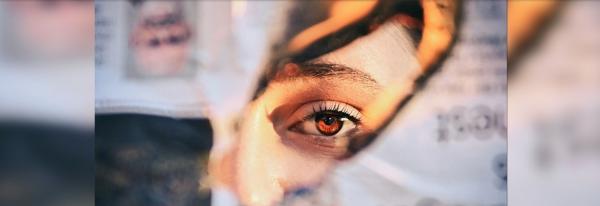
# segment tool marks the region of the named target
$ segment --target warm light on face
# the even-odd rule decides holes
[[[365,115],[363,111],[389,86],[396,81],[409,81],[408,77],[418,68],[415,45],[407,30],[399,21],[391,20],[380,26],[372,33],[355,41],[344,47],[307,62],[286,64],[268,85],[264,92],[248,106],[242,122],[232,164],[235,176],[231,187],[235,189],[243,202],[256,205],[270,205],[282,201],[284,195],[299,189],[318,187],[322,180],[334,169],[338,162],[351,155],[348,147],[354,141],[358,141],[373,132],[372,128],[366,127],[373,118],[380,118]]]

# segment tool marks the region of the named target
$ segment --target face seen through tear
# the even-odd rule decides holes
[[[272,205],[280,202],[286,194],[299,189],[318,187],[320,183],[343,158],[348,155],[347,146],[354,138],[370,133],[373,129],[362,126],[373,118],[360,113],[391,83],[397,81],[409,81],[410,75],[419,69],[414,40],[410,37],[406,28],[396,21],[389,20],[368,35],[360,38],[339,49],[307,62],[289,63],[271,80],[263,94],[249,104],[241,124],[239,141],[231,154],[230,161],[222,161],[232,167],[231,188],[236,191],[243,203],[249,205]]]

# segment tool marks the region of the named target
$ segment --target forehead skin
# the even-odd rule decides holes
[[[274,79],[275,82],[283,82],[300,78],[306,78],[345,81],[351,81],[367,87],[371,89],[379,90],[381,86],[372,76],[360,70],[348,67],[342,64],[320,63],[312,63],[296,64],[290,63],[285,65],[282,71]]]
[[[359,71],[367,75],[380,85],[384,86],[393,81],[402,81],[419,68],[414,40],[411,37],[408,30],[399,21],[389,20],[367,36],[362,37],[354,41],[348,45],[339,49],[324,55],[310,62],[311,63],[336,64],[342,65]]]

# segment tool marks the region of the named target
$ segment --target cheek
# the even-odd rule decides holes
[[[284,177],[280,182],[285,189],[289,191],[305,187],[315,186],[321,182],[323,178],[325,178],[334,165],[334,160],[331,159],[319,158],[306,153],[299,152],[290,148],[288,148],[285,156],[285,160],[281,163],[284,167]]]
[[[237,185],[235,186],[242,201],[253,204],[262,205],[268,205],[280,201],[286,191],[317,184],[325,175],[333,165],[333,160],[318,158],[289,147],[283,144],[280,137],[275,131],[272,124],[265,114],[264,107],[254,106],[247,115],[247,119],[242,128],[236,158],[237,164],[235,173]]]

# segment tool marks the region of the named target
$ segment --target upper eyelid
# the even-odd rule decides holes
[[[281,126],[288,129],[304,121],[308,120],[312,117],[318,112],[317,107],[315,107],[316,103],[323,102],[337,102],[345,104],[355,109],[357,114],[353,116],[348,115],[353,118],[357,121],[353,121],[354,123],[359,124],[362,118],[362,112],[360,114],[361,108],[348,103],[342,102],[335,100],[314,100],[298,104],[292,108],[290,108],[291,112],[285,117],[281,117],[287,122]],[[272,115],[267,114],[271,119],[274,118]],[[309,107],[306,105],[313,105]],[[331,110],[334,111],[336,110]],[[346,112],[349,113],[351,112]]]
[[[332,110],[337,111],[348,114],[351,116],[355,117],[358,121],[359,120],[363,117],[362,116],[359,109],[352,106],[348,104],[339,102],[331,101],[326,101],[321,103],[322,105],[325,104],[326,111],[327,110]],[[333,107],[335,108],[326,108],[327,106],[326,104],[327,102],[332,103],[330,102],[334,102],[337,104]],[[351,110],[356,110],[354,111],[349,111]]]
[[[347,115],[348,119],[354,123],[355,124],[359,124],[361,121],[362,120],[354,116],[349,115],[348,113],[344,113],[339,111],[332,111],[334,112],[338,112]],[[316,113],[312,113],[306,116],[300,121],[293,125],[296,125],[298,123],[302,123],[300,122],[310,120],[316,116]],[[328,111],[330,110],[325,110]]]
[[[302,119],[304,119],[304,120],[308,119],[312,116],[314,116],[317,112],[330,111],[338,112],[346,114],[351,117],[356,121],[360,121],[362,117],[359,110],[355,108],[348,104],[339,102],[335,102],[335,105],[328,108],[326,103],[331,103],[335,101],[322,101],[320,102],[319,102],[318,106],[313,105],[312,108],[313,112]],[[353,109],[357,111],[350,111],[351,109],[347,107],[352,107]]]

